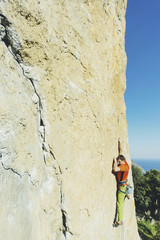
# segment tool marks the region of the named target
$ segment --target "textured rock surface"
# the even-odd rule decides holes
[[[133,199],[125,202],[124,223],[124,228],[113,229],[112,225],[115,213],[116,201],[116,181],[111,172],[112,166],[112,160],[118,153],[118,139],[121,143],[122,153],[126,156],[130,164],[124,99],[125,85],[126,57],[124,45],[126,0],[71,0],[28,0],[24,1],[12,0],[1,0],[0,5],[0,145],[0,203],[1,214],[0,239],[13,240],[57,240],[70,239],[91,240],[95,239],[102,240],[118,239],[135,240],[139,239],[137,232]]]

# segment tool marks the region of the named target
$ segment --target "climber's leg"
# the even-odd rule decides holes
[[[118,221],[118,222],[122,222],[123,218],[123,211],[124,205],[125,193],[122,193],[125,192],[126,190],[126,186],[120,186],[118,190],[117,206]],[[124,191],[122,192],[120,191]]]

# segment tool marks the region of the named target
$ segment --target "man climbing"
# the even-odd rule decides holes
[[[123,155],[119,155],[116,159],[113,160],[113,172],[115,173],[117,180],[118,191],[117,198],[117,209],[118,221],[114,223],[114,227],[117,227],[123,224],[122,219],[123,221],[123,216],[124,200],[126,195],[126,191],[127,181],[129,170],[129,166],[124,156]]]

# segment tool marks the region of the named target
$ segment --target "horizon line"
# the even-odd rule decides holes
[[[131,160],[158,160],[156,161],[160,160],[160,158],[132,158],[131,156]]]

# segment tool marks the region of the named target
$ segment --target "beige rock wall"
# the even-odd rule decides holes
[[[11,240],[94,240],[108,240],[113,239],[138,240],[133,198],[125,201],[124,222],[124,228],[114,229],[112,225],[114,219],[116,203],[116,184],[115,177],[111,174],[113,157],[118,156],[118,140],[121,144],[122,151],[130,164],[124,96],[126,84],[126,56],[124,46],[126,0],[24,0],[1,0],[0,5],[0,110],[0,210],[1,215],[0,232],[0,239]]]

